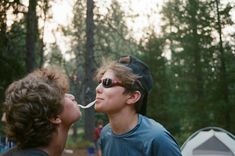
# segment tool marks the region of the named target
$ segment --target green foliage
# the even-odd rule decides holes
[[[233,116],[234,106],[231,102],[235,100],[233,95],[234,89],[234,67],[234,62],[231,61],[235,56],[231,49],[235,41],[222,43],[227,47],[223,47],[224,57],[221,53],[219,43],[214,40],[213,33],[218,31],[218,24],[216,16],[217,13],[215,9],[215,1],[202,1],[194,0],[190,1],[172,0],[166,3],[162,11],[164,21],[163,30],[163,35],[154,37],[151,34],[145,47],[144,56],[146,62],[150,65],[150,69],[154,69],[153,75],[155,83],[150,98],[150,104],[148,110],[148,114],[168,128],[179,140],[181,145],[189,135],[200,128],[208,126],[218,126],[234,132],[234,122],[231,120]],[[228,13],[231,9],[230,5],[224,6],[221,5],[220,8],[222,16],[221,21],[222,27],[232,24],[230,15]],[[164,60],[162,52],[166,49],[171,52],[171,60]],[[221,67],[223,59],[226,69],[224,74]],[[220,92],[228,85],[228,92]],[[222,75],[229,77],[229,81],[225,78]],[[229,98],[226,101],[227,94]]]
[[[234,96],[235,88],[235,42],[234,38],[235,34],[222,34],[223,40],[222,46],[223,50],[223,56],[221,53],[221,46],[217,40],[219,23],[218,23],[215,0],[169,0],[165,4],[162,10],[162,31],[160,35],[151,33],[148,38],[142,39],[145,41],[142,45],[138,45],[129,35],[129,30],[125,21],[125,15],[118,1],[112,1],[112,4],[106,8],[109,12],[106,14],[101,14],[99,8],[95,8],[94,13],[95,27],[94,38],[95,66],[99,66],[100,59],[104,56],[116,58],[121,55],[126,55],[130,54],[138,57],[146,62],[149,66],[154,78],[154,86],[150,96],[147,114],[164,125],[176,138],[181,145],[191,133],[205,126],[219,126],[235,134],[235,114]],[[76,95],[77,100],[81,103],[83,102],[84,88],[83,83],[85,72],[84,58],[86,41],[86,0],[78,0],[74,6],[74,16],[73,23],[66,28],[62,27],[57,28],[64,33],[71,41],[68,46],[72,48],[65,53],[70,54],[71,59],[67,61],[56,43],[51,44],[48,54],[44,56],[45,64],[55,64],[64,68],[70,78],[72,93]],[[13,21],[13,25],[9,27],[6,24],[6,13],[7,9],[12,8],[15,15],[25,8],[16,1],[9,2],[4,0],[0,2],[0,8],[4,8],[0,17],[0,61],[1,65],[0,72],[1,79],[0,84],[0,103],[2,104],[6,87],[13,81],[21,77],[26,74],[25,65],[25,38],[26,30],[24,17],[20,20]],[[80,127],[84,126],[84,117],[74,125],[79,129],[76,137],[70,135],[67,142],[66,147],[77,148],[85,148],[93,143],[84,140],[84,132],[80,132]],[[223,29],[229,26],[235,27],[230,14],[235,2],[231,2],[226,5],[219,4],[219,11],[221,18],[221,25]],[[42,43],[37,43],[36,62],[39,62],[43,50]],[[96,113],[96,119],[101,118],[107,123],[106,115]],[[171,53],[171,57],[168,60],[165,56],[165,52]],[[222,73],[222,59],[225,65],[225,69]],[[42,12],[39,12],[39,18],[43,17]],[[39,1],[40,6],[44,5],[43,1]],[[43,42],[42,35],[37,37]],[[47,3],[44,9],[49,10]],[[221,91],[225,88],[227,92]]]
[[[0,4],[1,11],[0,20],[0,65],[1,63],[0,74],[1,78],[0,85],[0,107],[2,108],[2,104],[4,100],[4,94],[5,90],[10,83],[15,80],[23,76],[26,72],[24,67],[25,63],[24,48],[25,42],[24,37],[25,39],[25,28],[23,25],[24,20],[11,21],[13,22],[11,26],[9,28],[7,25],[7,13],[10,9],[14,15],[17,15],[21,9],[19,2],[20,1],[11,1],[13,2],[9,3],[6,1],[1,1]],[[0,131],[2,132],[3,125],[0,126]],[[0,112],[0,117],[2,114],[2,110]]]
[[[107,14],[103,15],[98,12],[96,12],[97,15],[95,19],[95,54],[97,62],[100,62],[101,57],[106,56],[113,57],[117,57],[121,55],[127,55],[129,54],[136,55],[138,51],[139,51],[138,46],[130,36],[128,36],[128,29],[124,19],[125,15],[121,8],[121,7],[117,0],[113,1],[110,7],[106,8],[109,12]]]
[[[1,65],[0,72],[1,79],[0,84],[0,105],[1,109],[4,98],[4,92],[8,85],[14,81],[22,77],[27,73],[26,68],[26,57],[27,59],[26,52],[26,34],[27,30],[26,25],[26,18],[25,16],[27,11],[26,10],[27,7],[22,4],[20,0],[16,0],[8,1],[4,0],[0,2],[1,13],[0,14],[0,61]],[[36,53],[36,60],[37,62],[41,61],[41,56],[39,53],[41,48],[38,42],[34,43],[37,47],[36,48],[37,55]],[[29,36],[33,36],[30,33]],[[36,37],[39,38],[39,36]]]
[[[25,74],[24,63],[24,40],[21,39],[25,37],[24,35],[24,31],[25,31],[21,24],[23,23],[19,22],[18,22],[13,24],[11,29],[10,30],[10,31],[5,33],[6,40],[2,43],[0,49],[1,49],[0,60],[1,65],[0,72],[1,77],[0,86],[0,100],[2,104],[4,92],[7,86],[13,81],[19,78]],[[1,41],[3,41],[3,38],[1,38]]]
[[[90,141],[84,139],[84,131],[81,129],[77,130],[81,132],[78,132],[78,136],[74,137],[71,135],[69,135],[66,143],[66,148],[73,149],[82,149],[90,147],[94,147],[94,143]]]
[[[45,56],[45,57],[48,62],[46,63],[51,64],[58,66],[63,67],[65,61],[63,55],[62,55],[60,50],[58,46],[54,43],[51,45],[51,50],[49,51],[52,51]]]

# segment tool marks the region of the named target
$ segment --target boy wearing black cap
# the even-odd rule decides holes
[[[179,148],[176,142],[169,132],[161,125],[153,120],[140,114],[145,114],[148,94],[151,89],[153,84],[152,77],[147,66],[143,62],[136,58],[131,56],[120,57],[119,61],[105,61],[102,66],[98,69],[96,77],[99,82],[99,84],[96,89],[96,101],[95,110],[98,112],[103,112],[107,114],[109,119],[109,124],[104,127],[101,133],[100,140],[100,145],[103,156],[181,156]]]

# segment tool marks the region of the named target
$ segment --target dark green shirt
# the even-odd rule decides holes
[[[20,150],[16,148],[12,148],[7,151],[1,154],[0,155],[1,156],[49,156],[47,153],[41,150],[33,148],[31,149],[26,149]]]

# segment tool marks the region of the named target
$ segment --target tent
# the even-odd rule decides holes
[[[201,129],[196,132],[189,137],[182,146],[181,148],[182,154],[184,156],[235,156],[235,136],[230,133],[227,131],[221,128],[215,127],[208,127]]]

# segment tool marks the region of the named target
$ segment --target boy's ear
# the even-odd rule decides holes
[[[60,124],[62,122],[59,116],[57,116],[55,117],[49,118],[49,121],[54,124]]]
[[[129,96],[127,100],[127,104],[134,104],[141,98],[141,94],[140,91],[134,91],[134,92],[129,94]]]

